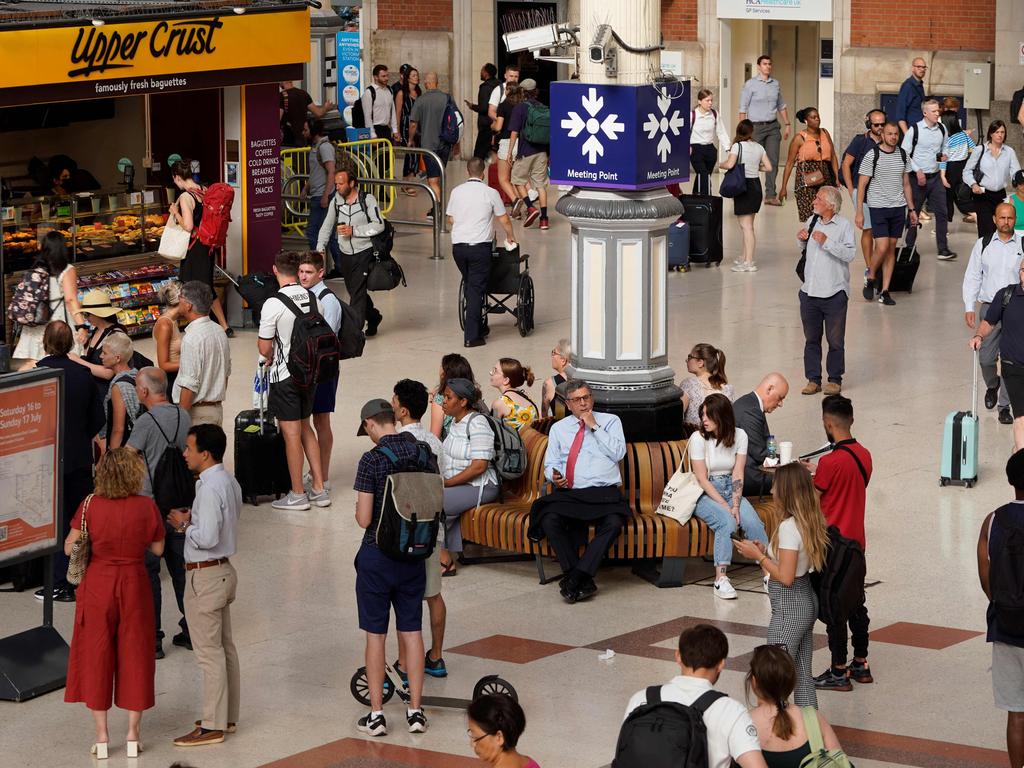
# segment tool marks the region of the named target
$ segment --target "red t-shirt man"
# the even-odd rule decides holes
[[[866,487],[872,473],[871,453],[853,438],[837,442],[834,450],[819,459],[814,476],[814,484],[821,493],[820,503],[827,525],[836,525],[842,536],[857,541],[866,550],[865,528]]]

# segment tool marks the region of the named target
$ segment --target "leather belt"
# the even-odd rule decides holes
[[[192,407],[201,406],[218,406],[222,404],[222,401],[203,401],[199,402],[192,403]]]
[[[778,118],[764,121],[750,121],[755,125],[763,125],[775,123],[778,123]]]
[[[229,563],[229,559],[226,557],[204,561],[185,564],[185,568],[188,572],[190,570],[201,569]]]
[[[937,172],[935,172],[927,173],[926,171],[925,176],[928,180],[929,179],[933,178],[939,175],[939,171],[935,171]]]

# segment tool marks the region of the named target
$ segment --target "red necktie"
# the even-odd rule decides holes
[[[579,419],[579,429],[575,437],[570,449],[567,460],[565,477],[567,482],[567,487],[572,488],[574,483],[574,472],[576,463],[581,450],[586,428],[584,420]]]

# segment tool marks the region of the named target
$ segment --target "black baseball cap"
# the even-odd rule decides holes
[[[360,424],[357,432],[357,436],[363,436],[367,435],[365,428],[365,421],[370,418],[382,413],[394,413],[392,405],[389,401],[380,398],[376,398],[367,402],[362,408],[360,414]]]

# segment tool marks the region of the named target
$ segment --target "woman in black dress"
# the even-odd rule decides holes
[[[193,180],[190,159],[180,159],[171,166],[172,180],[182,193],[168,210],[182,229],[189,232],[197,230],[201,223],[203,212],[202,200],[207,189]],[[214,289],[214,257],[209,246],[204,244],[197,239],[193,239],[179,268],[179,280],[183,284],[191,280],[198,280],[207,284],[214,293],[212,312],[216,320],[224,329],[228,337],[234,337],[233,331],[227,323],[221,302]]]

